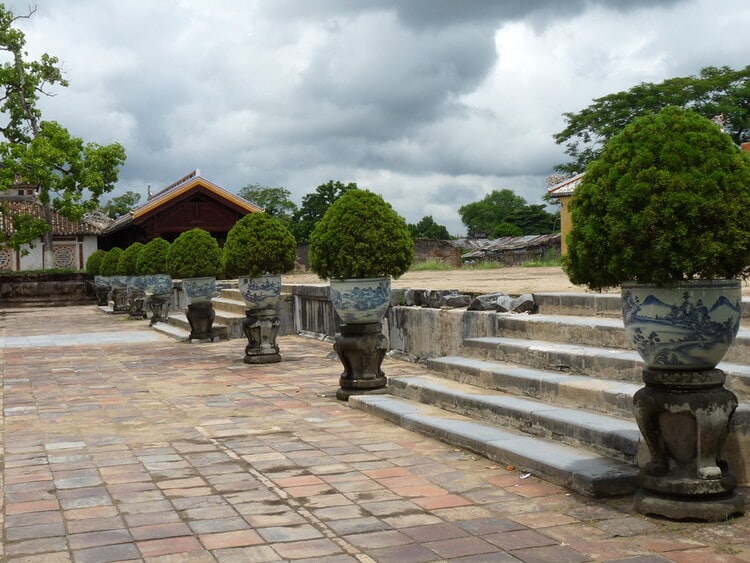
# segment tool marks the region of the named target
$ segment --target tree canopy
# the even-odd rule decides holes
[[[121,195],[114,197],[102,206],[102,211],[113,220],[127,213],[133,209],[140,199],[141,195],[136,192],[128,191]]]
[[[690,109],[710,119],[722,115],[724,129],[737,144],[750,138],[750,65],[738,71],[722,65],[722,67],[704,67],[697,76],[671,78],[658,84],[641,83],[623,92],[614,93],[594,100],[593,104],[576,113],[565,113],[566,128],[552,136],[557,144],[565,144],[567,154],[573,161],[555,166],[557,170],[568,173],[582,172],[590,161],[594,159],[601,153],[604,143],[618,133],[638,116],[657,113],[666,106],[674,106]]]
[[[556,215],[546,211],[544,205],[528,205],[525,199],[508,189],[495,190],[479,201],[467,204],[459,208],[459,214],[464,224],[467,228],[467,236],[474,238],[495,238],[505,236],[514,236],[544,234],[553,232],[556,224]]]
[[[17,250],[24,244],[33,244],[38,237],[45,236],[47,249],[51,252],[51,226],[53,209],[75,222],[81,220],[85,212],[97,209],[99,197],[112,190],[118,178],[119,168],[125,161],[125,149],[119,144],[101,145],[72,136],[65,128],[56,122],[43,120],[37,103],[41,95],[50,95],[47,87],[68,85],[58,65],[58,59],[45,53],[37,60],[26,60],[25,34],[15,27],[18,20],[31,17],[36,9],[31,9],[27,15],[17,16],[0,3],[0,51],[6,52],[9,58],[0,64],[0,136],[0,191],[19,181],[36,187],[38,197],[44,211],[44,221],[38,221],[27,215],[12,218],[18,228],[14,234],[0,239],[0,245],[9,246]]]
[[[430,215],[422,217],[416,224],[408,224],[408,228],[413,239],[423,238],[424,239],[445,240],[449,240],[451,237],[446,227],[435,222],[432,216]]]
[[[282,187],[266,187],[259,184],[249,184],[239,189],[238,194],[243,198],[264,208],[266,214],[279,220],[288,225],[298,209],[297,205],[290,199],[290,191]]]
[[[317,222],[321,220],[330,206],[345,193],[353,189],[357,189],[357,183],[344,184],[340,182],[331,180],[318,186],[315,191],[304,196],[300,207],[293,215],[290,230],[298,242],[307,242]]]

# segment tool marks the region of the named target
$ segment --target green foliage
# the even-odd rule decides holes
[[[594,100],[593,104],[577,113],[565,113],[566,129],[552,136],[558,144],[566,143],[566,154],[573,158],[573,162],[557,165],[557,170],[573,173],[585,170],[588,163],[599,155],[605,143],[617,134],[636,117],[659,112],[663,107],[674,106],[691,109],[710,119],[720,114],[725,117],[725,128],[737,144],[747,139],[750,129],[750,65],[737,71],[724,67],[704,67],[698,76],[671,78],[659,84],[642,83],[624,92],[615,93]]]
[[[113,198],[102,206],[102,211],[107,214],[110,218],[115,219],[131,211],[135,207],[141,196],[137,193],[132,191],[128,191],[124,194]]]
[[[413,239],[419,239],[448,240],[452,238],[445,226],[437,224],[434,220],[432,216],[425,216],[417,223],[408,225],[410,233]]]
[[[40,96],[49,94],[44,89],[53,85],[68,86],[58,66],[58,58],[43,53],[38,60],[27,61],[26,36],[14,26],[18,18],[0,3],[0,49],[10,55],[0,66],[0,87],[2,91],[0,113],[6,121],[0,128],[3,140],[0,144],[0,186],[11,186],[19,176],[23,182],[37,186],[40,200],[45,212],[45,223],[51,224],[53,209],[74,221],[80,221],[85,213],[96,208],[101,195],[113,189],[118,177],[118,169],[125,161],[125,149],[117,143],[105,146],[94,143],[84,144],[82,139],[71,136],[67,130],[56,122],[42,120],[38,102]],[[23,228],[0,242],[15,249],[40,237],[41,226],[26,219],[20,219]],[[42,233],[51,246],[50,229]],[[32,9],[26,17],[30,17],[36,9]]]
[[[397,278],[407,271],[413,260],[414,245],[406,223],[381,196],[366,190],[350,189],[331,205],[310,236],[309,260],[311,269],[323,278],[335,278],[339,279],[390,276]]]
[[[167,255],[167,267],[169,275],[173,278],[179,279],[201,277],[213,277],[219,274],[221,267],[221,250],[216,240],[205,230],[197,228],[181,233],[170,246]]]
[[[459,214],[468,232],[468,236],[474,238],[497,238],[505,236],[513,236],[547,234],[552,232],[556,223],[556,215],[546,211],[544,205],[528,205],[525,199],[515,194],[512,190],[495,190],[479,201],[467,204],[459,208]]]
[[[107,253],[103,249],[99,249],[92,253],[89,257],[86,262],[85,267],[86,272],[91,275],[100,275],[100,271],[102,262]]]
[[[138,275],[147,275],[166,274],[168,270],[167,265],[167,256],[170,246],[169,242],[164,239],[157,237],[148,242],[141,251],[138,257],[136,270]]]
[[[656,114],[638,118],[607,144],[600,157],[590,164],[571,201],[572,229],[568,236],[568,250],[562,265],[573,283],[586,284],[593,289],[611,287],[627,280],[668,286],[678,280],[698,278],[732,278],[747,274],[750,255],[750,157],[711,121],[689,110],[669,106]]]
[[[27,244],[33,248],[38,240],[38,239],[51,231],[51,225],[45,221],[38,219],[31,215],[27,214],[19,214],[10,216],[12,227],[11,232],[0,232],[0,248],[9,247],[23,255],[27,255],[30,251],[23,246]],[[0,213],[4,214],[8,216],[7,206],[0,202]]]
[[[505,267],[505,265],[499,261],[485,260],[487,261],[482,261],[471,264],[467,264],[464,268],[475,270],[500,269]]]
[[[289,224],[293,216],[298,211],[297,205],[290,200],[291,193],[283,187],[265,187],[258,184],[250,184],[240,189],[238,193],[243,198],[264,208],[265,213],[272,217],[278,219],[284,223]]]
[[[144,243],[136,242],[127,247],[123,252],[119,260],[118,267],[122,275],[126,275],[130,276],[137,275],[137,269],[138,259],[143,248],[144,248]]]
[[[100,266],[100,275],[104,276],[123,275],[123,274],[119,269],[119,262],[123,251],[120,247],[115,247],[105,253],[107,254],[102,259]]]
[[[264,213],[251,213],[240,219],[228,233],[223,252],[224,272],[231,278],[242,276],[256,277],[263,274],[280,274],[293,270],[296,259],[296,241],[287,227],[279,220]]]
[[[322,219],[328,209],[337,199],[350,190],[357,189],[356,183],[352,183],[344,184],[338,181],[328,181],[327,183],[319,185],[313,193],[308,194],[303,197],[301,206],[293,216],[290,228],[296,240],[300,242],[306,242],[310,240],[310,236],[318,221]]]

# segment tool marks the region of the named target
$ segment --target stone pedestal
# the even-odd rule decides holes
[[[246,318],[243,322],[243,331],[248,340],[248,344],[245,349],[244,362],[248,364],[263,364],[280,362],[281,358],[276,340],[280,323],[274,307],[261,309],[246,309]]]
[[[168,294],[156,294],[150,296],[148,300],[148,306],[152,313],[150,324],[151,326],[158,322],[165,322],[168,320],[168,316],[171,303],[171,296]]]
[[[123,287],[121,288],[117,287],[112,289],[113,313],[129,313],[129,307],[127,289]]]
[[[97,300],[97,306],[107,306],[109,303],[109,294],[110,288],[107,286],[99,285],[95,285],[95,293]]]
[[[722,520],[744,511],[743,499],[736,494],[736,482],[721,454],[728,432],[730,419],[738,403],[736,396],[724,387],[725,373],[718,369],[703,371],[675,371],[644,369],[643,376],[645,386],[634,395],[635,416],[651,455],[651,462],[643,468],[639,477],[641,489],[635,496],[635,509],[642,513],[658,515],[673,519]]]
[[[212,325],[215,317],[215,313],[211,301],[205,302],[196,302],[189,304],[186,313],[187,318],[191,328],[189,340],[211,340],[213,343],[214,337]]]
[[[144,310],[145,293],[143,291],[130,289],[128,299],[128,308],[129,316],[133,318],[139,318],[144,319],[148,316]]]
[[[361,324],[341,324],[341,334],[336,336],[334,347],[344,367],[344,371],[339,380],[340,388],[337,392],[337,398],[341,400],[347,400],[350,395],[377,392],[383,392],[388,380],[380,368],[388,347],[387,338],[382,334],[380,322]]]

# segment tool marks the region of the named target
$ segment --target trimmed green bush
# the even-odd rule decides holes
[[[623,281],[670,286],[679,281],[698,278],[717,279],[747,276],[750,263],[750,158],[716,124],[692,111],[669,106],[658,113],[638,118],[607,143],[600,157],[590,164],[571,201],[572,228],[567,238],[568,252],[563,258],[563,267],[573,283],[586,285],[595,290],[619,285]]]
[[[323,278],[349,279],[389,276],[397,278],[406,272],[413,261],[414,245],[406,223],[381,196],[367,190],[353,189],[346,192],[331,205],[323,217],[316,225],[310,237],[309,259],[311,270]]]
[[[223,250],[224,273],[231,278],[242,276],[256,277],[265,274],[281,274],[293,270],[296,259],[296,242],[293,235],[282,222],[264,213],[251,213],[241,218],[229,232]]]
[[[123,275],[119,268],[119,261],[123,251],[120,247],[115,247],[105,253],[107,254],[102,259],[100,267],[100,275],[106,276]]]
[[[167,256],[170,246],[169,242],[164,239],[158,237],[148,242],[141,251],[138,257],[137,268],[137,275],[147,275],[166,274],[168,270],[167,265]]]
[[[173,278],[180,279],[202,277],[214,277],[218,275],[221,269],[221,250],[216,240],[206,230],[195,228],[179,235],[175,241],[170,245],[167,255],[167,273]]]
[[[145,244],[139,242],[135,242],[127,247],[123,252],[119,260],[118,269],[121,271],[122,275],[126,275],[130,276],[137,275],[137,264],[139,256]]]
[[[86,262],[85,269],[88,274],[93,276],[98,275],[102,275],[100,271],[102,262],[107,253],[103,249],[99,249],[92,253],[89,257]]]

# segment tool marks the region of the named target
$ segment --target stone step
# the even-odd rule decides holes
[[[217,298],[213,298],[212,302],[214,309],[217,313],[222,312],[230,313],[235,316],[240,316],[243,320],[246,316],[247,307],[243,300],[238,300],[223,296],[226,290],[221,293],[222,296]]]
[[[189,321],[184,313],[170,313],[166,323],[160,322],[154,324],[152,328],[163,333],[181,340],[188,340],[191,331]],[[217,323],[218,315],[212,326],[214,336],[214,340],[227,340],[230,338],[229,333],[229,328],[226,324]]]
[[[463,351],[467,355],[479,358],[517,364],[553,372],[592,376],[602,379],[641,383],[643,364],[637,353],[633,350],[543,341],[497,337],[465,338]],[[750,365],[722,362],[717,367],[723,370],[727,376],[726,387],[735,392],[742,402],[750,400]]]
[[[519,366],[502,362],[494,362],[459,356],[426,359],[426,366],[444,377],[463,383],[547,401],[553,404],[577,408],[583,405],[596,412],[628,417],[632,415],[634,393],[643,385],[629,382],[607,380],[583,375],[572,375]]]
[[[496,318],[497,334],[503,337],[587,345],[592,344],[603,347],[621,348],[627,350],[634,350],[631,342],[627,339],[621,319],[574,315],[522,314],[498,314]],[[750,363],[750,328],[740,328],[736,339],[725,356],[725,361],[736,363]]]
[[[619,291],[608,293],[541,292],[533,294],[539,313],[555,315],[572,315],[612,317],[621,317],[621,299]],[[742,297],[742,318],[750,320],[750,297]]]
[[[551,405],[538,400],[523,398],[492,390],[427,375],[389,378],[389,390],[392,395],[413,401],[436,406],[447,411],[492,423],[531,435],[576,447],[581,447],[609,457],[632,463],[639,457],[644,464],[648,459],[648,453],[641,441],[640,432],[632,416],[628,419],[584,410]]]
[[[619,496],[633,493],[637,487],[637,469],[635,465],[619,461],[578,448],[508,430],[486,422],[478,422],[467,417],[430,406],[388,395],[356,395],[349,398],[349,405],[369,412],[404,427],[470,450],[499,463],[512,465],[519,469],[591,497]]]

